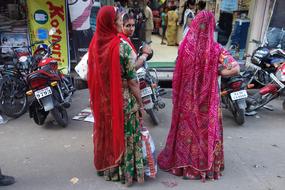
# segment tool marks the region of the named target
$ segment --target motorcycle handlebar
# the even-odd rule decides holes
[[[38,44],[43,44],[44,42],[42,39],[41,41],[37,41],[33,43],[30,45],[31,47]]]

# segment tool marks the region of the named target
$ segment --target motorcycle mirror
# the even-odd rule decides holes
[[[49,31],[49,35],[51,36],[55,34],[56,32],[56,30],[53,26]]]

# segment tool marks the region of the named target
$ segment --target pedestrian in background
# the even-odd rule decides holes
[[[134,66],[131,62],[131,48],[118,37],[118,32],[122,31],[122,15],[114,10],[116,9],[111,6],[103,6],[100,10],[97,17],[97,26],[95,34],[89,47],[88,70],[88,84],[90,95],[90,103],[95,119],[93,136],[94,150],[94,164],[99,175],[104,177],[106,181],[118,181],[129,186],[136,180],[140,183],[144,183],[144,175],[143,158],[141,137],[139,127],[139,112],[144,113],[143,103],[140,95],[140,91]]]
[[[173,89],[173,107],[171,128],[168,135],[165,147],[158,157],[158,164],[161,169],[178,176],[183,176],[184,179],[201,179],[203,182],[206,179],[219,179],[224,168],[223,139],[222,117],[220,103],[220,95],[218,83],[218,75],[231,76],[236,75],[239,71],[239,66],[220,44],[216,43],[214,40],[215,19],[213,14],[207,11],[201,11],[193,20],[191,24],[190,29],[180,46],[176,66],[174,72],[172,85]]]
[[[148,5],[146,5],[144,12],[146,20],[145,25],[145,39],[146,37],[145,41],[148,43],[151,42],[151,36],[154,28],[153,17],[152,11]],[[149,4],[149,1],[148,2]]]
[[[183,32],[183,38],[186,35],[189,29],[189,27],[195,15],[194,16],[196,4],[195,5],[196,1],[197,0],[187,0],[184,4],[184,6],[180,23],[181,26],[182,24]]]
[[[197,15],[200,11],[205,10],[206,6],[206,2],[204,1],[199,1],[196,6],[196,13]]]
[[[177,45],[177,24],[178,18],[179,18],[177,13],[176,10],[177,7],[173,5],[167,13],[167,19],[166,17],[167,23],[167,28],[166,33],[167,45],[169,46],[173,46]]]
[[[164,42],[166,31],[167,26],[166,23],[166,18],[167,8],[165,7],[161,7],[161,15],[160,13],[161,19],[162,34],[162,38],[161,43],[162,45],[167,44]]]

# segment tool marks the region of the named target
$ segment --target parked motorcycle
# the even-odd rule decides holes
[[[283,50],[278,48],[270,49],[264,44],[261,44],[261,42],[256,40],[251,41],[259,45],[260,45],[252,54],[251,59],[251,63],[246,63],[247,69],[245,72],[246,76],[247,74],[248,81],[249,83],[253,82],[257,82],[259,86],[264,86],[271,82],[272,82],[272,78],[270,77],[268,73],[276,72],[275,71],[276,67],[277,67],[282,63],[285,61],[285,55]]]
[[[222,78],[221,83],[221,96],[222,102],[227,109],[232,113],[236,123],[240,125],[244,124],[245,120],[246,99],[248,95],[246,90],[245,89],[246,85],[242,76],[241,75],[237,75],[232,77]]]
[[[247,101],[246,99],[247,105],[246,112],[247,110],[248,114],[255,113],[255,111],[264,106],[268,103],[274,99],[275,99],[280,96],[280,94],[284,93],[285,83],[285,62],[281,63],[283,64],[276,65],[276,63],[274,66],[270,65],[270,66],[276,68],[271,70],[274,70],[274,72],[266,72],[267,76],[270,77],[271,81],[263,87],[258,90],[255,94],[248,96]],[[285,99],[283,102],[283,108],[285,111]]]
[[[154,125],[158,125],[159,124],[159,120],[156,113],[159,109],[163,109],[165,107],[165,103],[162,101],[161,96],[167,93],[163,89],[158,86],[158,78],[156,69],[148,67],[148,63],[147,61],[151,59],[152,55],[153,54],[151,54],[144,63],[142,67],[137,70],[137,75],[139,80],[141,95],[145,110],[149,115],[151,118]],[[139,55],[141,55],[144,44],[139,48]],[[153,76],[151,73],[152,71],[154,74]]]
[[[0,83],[0,106],[2,113],[10,117],[15,118],[19,117],[24,114],[27,110],[28,104],[28,100],[26,95],[26,91],[28,87],[26,80],[26,76],[34,70],[35,70],[36,64],[31,51],[31,47],[35,46],[35,45],[43,43],[43,41],[39,41],[29,45],[31,46],[13,47],[11,48],[13,53],[12,61],[4,61],[0,67],[1,80]],[[28,51],[23,51],[23,49],[26,50]]]
[[[26,94],[33,97],[33,101],[31,103],[29,107],[29,113],[31,118],[33,118],[36,124],[40,125],[44,124],[46,118],[49,113],[50,112],[58,124],[63,127],[66,127],[68,123],[68,115],[66,109],[70,107],[71,97],[75,90],[69,77],[62,74],[58,67],[58,63],[55,59],[51,58],[51,48],[58,43],[61,39],[56,40],[58,41],[51,42],[47,49],[47,53],[43,56],[38,65],[38,69],[27,76],[27,81],[29,85],[29,89]],[[56,31],[54,29],[50,29],[49,35],[53,35]]]

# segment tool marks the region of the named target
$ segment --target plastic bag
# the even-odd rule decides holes
[[[141,129],[142,141],[143,149],[142,147],[143,152],[144,166],[145,175],[151,177],[151,178],[155,178],[157,173],[157,163],[155,159],[155,146],[151,136],[147,128],[143,127]]]
[[[79,63],[75,66],[75,70],[82,80],[83,80],[87,81],[88,65],[88,51],[82,58]]]

